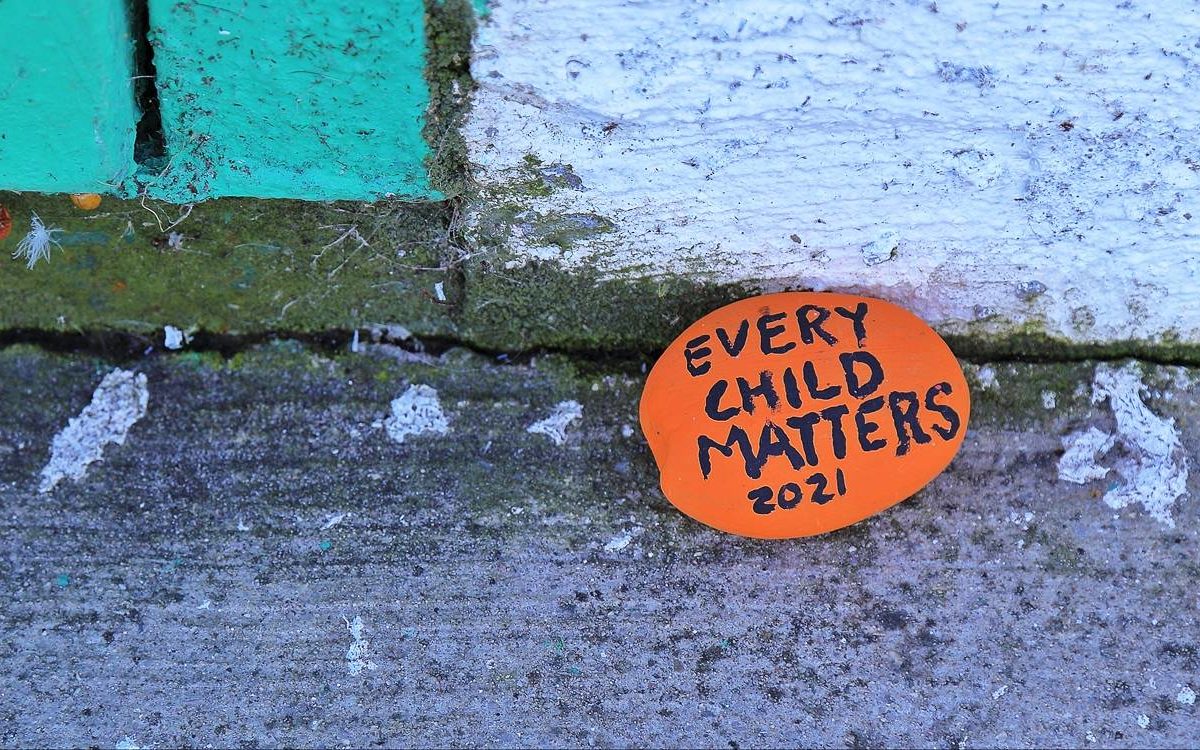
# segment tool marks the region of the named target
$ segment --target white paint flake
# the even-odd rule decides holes
[[[1097,463],[1098,459],[1113,447],[1116,437],[1093,426],[1085,430],[1072,433],[1064,437],[1062,441],[1065,451],[1058,463],[1058,476],[1060,480],[1081,484],[1104,477],[1112,470]]]
[[[353,640],[346,653],[347,666],[350,674],[357,677],[364,670],[377,670],[377,665],[369,659],[369,641],[363,637],[364,623],[360,615],[356,615],[353,620],[343,619]]]
[[[320,530],[327,530],[336,526],[352,513],[348,512],[343,512],[332,515],[329,519],[328,518],[320,528]]]
[[[1136,722],[1139,727],[1143,729],[1147,729],[1150,723],[1150,719],[1147,714],[1142,714],[1137,717]]]
[[[578,401],[568,400],[557,404],[549,416],[526,427],[528,433],[544,435],[557,445],[563,445],[567,439],[566,430],[569,424],[582,417],[582,406]]]
[[[130,428],[145,415],[148,402],[147,380],[144,374],[118,369],[114,369],[105,376],[95,390],[91,401],[78,416],[70,419],[68,425],[54,437],[51,446],[51,457],[41,473],[40,492],[50,492],[64,477],[77,481],[83,477],[89,465],[101,459],[105,445],[112,443],[123,445]]]
[[[418,384],[411,386],[402,394],[391,402],[391,415],[383,424],[389,436],[398,443],[404,443],[407,437],[412,435],[433,434],[445,434],[449,432],[449,424],[440,404],[437,391],[428,385]]]
[[[1046,410],[1052,410],[1056,408],[1057,404],[1057,397],[1055,392],[1047,390],[1041,393],[1041,398],[1043,406]]]
[[[185,344],[190,342],[191,337],[182,330],[172,325],[166,325],[164,328],[164,347],[171,350],[177,350],[182,348]]]
[[[1107,401],[1115,417],[1117,435],[1112,435],[1093,426],[1066,436],[1063,440],[1065,452],[1058,464],[1059,479],[1082,484],[1106,476],[1114,469],[1123,481],[1110,487],[1104,496],[1105,503],[1116,510],[1138,502],[1157,521],[1173,529],[1175,523],[1170,512],[1172,504],[1185,493],[1189,467],[1174,421],[1154,414],[1141,398],[1147,392],[1137,363],[1129,363],[1119,368],[1103,363],[1097,366],[1092,385],[1092,402],[1098,404]],[[1118,443],[1123,448],[1122,455],[1108,468],[1098,461]]]
[[[1183,686],[1176,696],[1177,702],[1185,706],[1191,706],[1195,704],[1197,695],[1195,691],[1189,686]]]
[[[1008,690],[1008,685],[1006,684],[1001,686],[992,692],[992,700],[998,700],[1006,694]]]
[[[679,275],[759,283],[768,291],[801,283],[815,290],[852,290],[900,303],[945,332],[1018,330],[1025,322],[1074,341],[1141,339],[1173,330],[1186,341],[1200,336],[1200,254],[1194,253],[1200,173],[1194,166],[1200,123],[1199,17],[1191,0],[1155,0],[1153,4],[1095,0],[1069,3],[960,3],[936,13],[929,2],[673,0],[505,1],[493,5],[477,36],[471,67],[478,85],[464,133],[482,198],[468,207],[466,231],[481,235],[495,226],[495,207],[517,195],[525,212],[513,224],[511,267],[538,258],[618,277]],[[892,248],[875,241],[886,231],[902,238],[899,252],[884,264]],[[532,174],[551,188],[537,196],[519,190]],[[571,164],[571,180],[551,171]]]
[[[1135,362],[1118,368],[1103,363],[1098,365],[1093,380],[1092,403],[1108,402],[1116,418],[1117,436],[1127,455],[1117,460],[1113,466],[1125,483],[1111,489],[1104,495],[1104,501],[1112,508],[1119,509],[1139,502],[1151,517],[1173,529],[1175,524],[1170,512],[1171,505],[1186,492],[1188,465],[1173,419],[1161,417],[1153,413],[1142,400],[1142,394],[1147,390],[1141,379],[1141,371]]]
[[[604,545],[604,551],[609,552],[618,552],[625,549],[632,543],[633,539],[642,534],[644,530],[640,527],[635,527],[630,530],[617,535]]]
[[[144,750],[128,734],[124,738],[115,745],[115,750]]]

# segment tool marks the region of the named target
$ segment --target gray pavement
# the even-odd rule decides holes
[[[1200,734],[1198,491],[1200,391],[1195,370],[1103,364],[1147,386],[1093,403],[1094,364],[971,366],[976,409],[964,448],[950,468],[917,497],[853,527],[819,538],[767,543],[723,535],[681,516],[659,493],[654,467],[636,424],[639,369],[551,358],[507,366],[459,350],[421,363],[395,349],[329,357],[284,341],[222,361],[214,355],[185,354],[114,363],[14,347],[0,352],[0,502],[4,518],[0,622],[0,742],[6,746],[680,746],[1194,746]],[[117,367],[146,375],[147,413],[81,477],[38,492],[55,435],[85,408],[105,374]],[[415,383],[433,388],[447,423],[443,435],[428,418],[399,444],[390,434],[389,404]],[[1105,451],[1074,457],[1099,478],[1078,485],[1058,478],[1063,450],[1092,428],[1111,439]],[[564,424],[564,443],[526,429],[571,399],[582,404],[582,418]],[[1183,476],[1184,496],[1112,508],[1126,486],[1161,495]],[[1166,430],[1167,446],[1140,439],[1138,429]]]

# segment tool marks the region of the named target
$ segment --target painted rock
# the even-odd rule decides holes
[[[819,534],[848,526],[910,497],[946,468],[962,443],[969,419],[970,395],[960,366],[944,341],[925,322],[900,307],[882,300],[842,294],[793,292],[748,298],[719,309],[696,321],[668,347],[649,374],[640,404],[640,422],[661,473],[661,489],[673,504],[690,517],[723,531],[759,538],[790,538]]]

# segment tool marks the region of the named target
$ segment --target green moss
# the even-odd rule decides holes
[[[513,351],[540,347],[621,354],[650,354],[660,350],[692,322],[711,310],[752,293],[740,285],[702,283],[678,277],[615,280],[602,278],[595,270],[568,271],[556,262],[530,261],[518,268],[505,268],[502,259],[485,257],[468,262],[466,295],[458,320],[460,329],[470,340],[483,343],[489,348]]]
[[[475,28],[475,14],[470,0],[426,0],[426,31],[428,47],[425,76],[430,89],[430,101],[423,132],[432,152],[427,166],[432,184],[447,197],[461,196],[467,188],[469,179],[466,169],[468,155],[466,143],[461,133],[474,83],[470,75],[471,43]]]
[[[1089,361],[1033,364],[1017,362],[1000,362],[986,365],[994,382],[985,382],[981,377],[981,368],[966,362],[964,366],[972,396],[972,420],[981,420],[1001,424],[1028,423],[1070,414],[1086,407],[1090,396],[1090,389],[1086,387],[1091,381],[1095,363]],[[1043,399],[1046,393],[1053,394],[1055,408],[1047,409]]]
[[[1134,358],[1161,363],[1195,365],[1200,364],[1200,342],[1183,342],[1174,334],[1167,334],[1155,340],[1126,340],[1106,342],[1084,342],[1070,341],[1044,332],[1035,324],[1020,326],[1013,324],[995,332],[975,331],[945,334],[944,338],[958,357],[974,361],[1021,360],[1036,362],[1053,362],[1092,359],[1111,359]]]
[[[323,204],[281,200],[223,199],[196,204],[184,219],[185,207],[106,198],[98,211],[75,210],[66,196],[1,193],[0,201],[13,214],[14,232],[0,246],[0,329],[39,329],[55,331],[116,330],[145,333],[167,325],[213,332],[314,331],[351,328],[370,322],[400,322],[419,335],[455,335],[447,308],[434,300],[434,284],[450,280],[442,261],[447,251],[447,204],[361,203],[344,202]],[[63,229],[49,259],[28,270],[20,260],[8,260],[34,212],[49,226]]]

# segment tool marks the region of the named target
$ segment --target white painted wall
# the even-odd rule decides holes
[[[479,86],[467,135],[477,178],[485,189],[504,187],[527,154],[573,166],[584,186],[529,203],[539,212],[591,212],[611,218],[618,229],[565,251],[512,238],[519,254],[599,266],[613,274],[680,273],[799,287],[866,292],[901,303],[947,331],[965,330],[972,320],[1002,331],[1029,321],[1078,341],[1157,337],[1170,332],[1200,342],[1200,4],[1188,0],[1047,2],[785,2],[781,0],[494,0],[478,35],[474,71]]]

